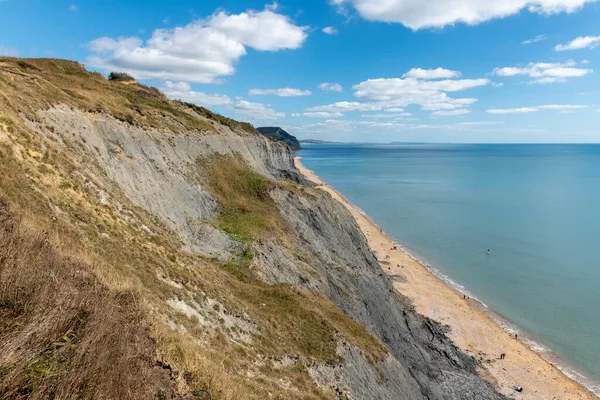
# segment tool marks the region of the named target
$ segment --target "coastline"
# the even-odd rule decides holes
[[[294,160],[296,166],[306,178],[316,183],[319,188],[328,192],[351,212],[368,241],[369,246],[377,257],[384,271],[394,279],[394,288],[412,300],[418,312],[440,323],[451,327],[448,335],[460,349],[480,361],[480,372],[483,377],[495,386],[500,393],[517,399],[548,400],[553,399],[594,400],[599,398],[582,384],[572,379],[552,362],[548,360],[532,348],[535,343],[522,336],[518,341],[508,332],[512,329],[510,323],[491,311],[482,303],[473,298],[466,300],[463,297],[466,292],[419,260],[400,245],[390,238],[361,210],[324,182],[313,172],[302,165],[298,155]],[[524,388],[523,393],[517,393],[514,389],[517,385]],[[506,352],[506,358],[501,360],[499,355]]]

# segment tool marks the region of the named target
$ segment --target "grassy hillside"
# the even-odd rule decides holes
[[[158,90],[133,81],[109,80],[100,74],[87,71],[83,65],[73,61],[50,59],[19,59],[0,57],[0,83],[2,90],[0,94],[0,111],[14,111],[33,116],[35,111],[59,104],[66,104],[81,110],[109,114],[127,123],[179,132],[196,131],[200,132],[215,131],[218,125],[227,126],[241,133],[257,134],[251,124],[238,122],[211,112],[205,108],[186,103],[170,101]]]
[[[110,81],[99,74],[86,71],[81,64],[61,60],[0,58],[0,317],[0,396],[4,398],[200,398],[205,390],[215,399],[266,398],[304,399],[331,398],[332,393],[314,383],[305,365],[316,363],[339,364],[336,347],[340,337],[358,347],[373,362],[386,356],[387,349],[360,325],[319,294],[301,291],[289,285],[268,285],[258,278],[253,269],[252,242],[269,239],[301,253],[296,239],[269,195],[274,188],[290,191],[299,196],[310,196],[312,189],[266,178],[232,157],[220,156],[198,161],[205,188],[219,202],[221,213],[211,223],[245,246],[243,252],[227,264],[183,251],[180,238],[155,216],[131,203],[118,187],[105,187],[114,203],[109,204],[98,196],[100,170],[92,163],[77,163],[77,147],[52,143],[32,130],[26,120],[37,120],[37,111],[62,104],[87,113],[90,119],[99,114],[111,115],[127,124],[178,134],[215,134],[226,130],[242,136],[257,135],[252,126],[214,114],[206,109],[169,100],[156,90],[137,83]],[[282,362],[290,357],[299,362]]]

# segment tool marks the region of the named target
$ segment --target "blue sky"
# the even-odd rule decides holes
[[[282,126],[297,137],[344,141],[507,142],[600,142],[600,1],[590,0],[427,0],[312,0],[271,3],[251,0],[204,1],[66,1],[0,0],[0,54],[24,57],[57,57],[77,60],[100,72],[127,71],[142,81],[161,88],[168,96],[194,102],[236,119],[249,121],[258,126]]]

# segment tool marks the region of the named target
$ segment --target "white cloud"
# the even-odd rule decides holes
[[[401,119],[405,117],[411,117],[412,115],[411,113],[407,113],[403,112],[401,113],[382,113],[370,114],[366,114],[360,115],[364,118],[392,118]]]
[[[273,95],[283,97],[290,97],[307,96],[313,94],[308,90],[304,90],[289,88],[282,88],[278,89],[252,89],[249,91],[249,95]]]
[[[428,103],[422,104],[422,110],[425,111],[450,110],[457,109],[455,108],[460,108],[471,105],[478,101],[474,98],[466,98],[454,99],[446,97],[446,101]]]
[[[277,1],[275,1],[275,2],[271,4],[268,4],[264,7],[268,10],[274,11],[278,9],[279,7],[279,5]]]
[[[167,80],[161,90],[167,97],[192,103],[201,106],[210,107],[234,104],[233,101],[228,96],[219,94],[205,94],[207,93],[193,91],[188,83],[184,82],[174,83]]]
[[[423,82],[412,79],[407,79],[391,78],[389,79],[382,78],[378,79],[371,79],[354,86],[356,96],[360,98],[366,98],[380,100],[392,100],[404,95],[423,94],[427,95],[432,94],[436,95],[443,91],[458,91],[485,85],[490,82],[486,79],[467,80],[457,81],[447,81]]]
[[[422,110],[433,111],[462,109],[476,102],[476,98],[460,98],[456,99],[448,96],[446,92],[456,92],[487,85],[491,83],[489,79],[482,78],[478,79],[441,79],[450,76],[459,77],[461,72],[441,68],[429,70],[415,68],[404,74],[404,78],[390,78],[370,79],[353,86],[354,96],[364,101],[362,102],[340,102],[311,108],[307,111],[343,112],[356,111],[368,111],[403,112],[403,107],[411,105],[420,105]],[[417,76],[423,78],[417,80]]]
[[[473,127],[478,126],[488,126],[504,124],[504,122],[488,121],[475,121],[471,122],[461,122],[455,123],[455,125],[460,126],[469,126]]]
[[[344,115],[342,113],[338,112],[326,112],[322,111],[320,112],[312,112],[298,113],[292,114],[292,116],[297,117],[322,118],[336,118],[341,117]]]
[[[271,108],[271,106],[269,105],[258,103],[254,103],[243,100],[237,100],[231,111],[237,114],[241,114],[246,116],[254,120],[262,121],[263,120],[272,120],[284,118],[287,115],[284,113],[278,112]]]
[[[68,8],[69,10],[74,12],[77,11],[78,11],[78,9],[77,5],[73,4],[70,4]]]
[[[531,39],[526,40],[520,43],[525,45],[535,43],[541,41],[543,41],[547,39],[547,36],[545,35],[539,35]]]
[[[555,51],[562,51],[582,49],[587,48],[591,49],[600,45],[600,35],[598,36],[591,36],[579,37],[566,44],[560,44],[555,47]]]
[[[544,105],[536,107],[540,109],[561,110],[567,110],[584,109],[590,107],[586,105]]]
[[[334,120],[329,120],[313,124],[306,125],[302,127],[306,130],[317,132],[347,132],[362,131],[366,128],[388,129],[393,128],[398,129],[406,126],[406,124],[400,124],[396,122],[361,121]]]
[[[565,82],[568,78],[584,76],[593,72],[592,69],[579,68],[575,66],[578,64],[572,60],[562,63],[530,63],[525,66],[509,67],[498,68],[494,69],[493,74],[498,76],[509,77],[522,75],[534,78],[530,83],[536,83],[545,84],[559,82]]]
[[[0,56],[16,57],[18,56],[18,52],[16,49],[12,48],[10,48],[0,45]]]
[[[300,27],[292,24],[288,17],[274,12],[270,10],[266,10],[261,12],[250,11],[235,15],[229,15],[223,12],[213,15],[208,22],[208,26],[226,34],[230,38],[236,41],[259,51],[276,51],[286,49],[295,49],[300,48],[307,36],[306,31],[309,27]]]
[[[339,102],[328,105],[313,107],[307,109],[307,111],[316,112],[324,111],[325,112],[336,112],[365,111],[376,111],[381,110],[382,107],[380,105],[368,103],[352,102],[342,101],[344,102]]]
[[[353,86],[356,97],[373,101],[377,101],[386,108],[403,107],[413,104],[420,105],[422,110],[436,111],[460,108],[475,103],[477,99],[470,98],[456,99],[449,97],[445,92],[456,92],[487,85],[491,82],[487,79],[474,79],[425,81],[412,78],[393,78],[389,79],[372,79]]]
[[[540,78],[526,83],[531,84],[542,84],[542,85],[554,83],[561,83],[566,82],[566,78],[556,77],[544,77],[546,78]]]
[[[530,107],[526,107],[507,109],[491,109],[485,110],[491,114],[515,114],[532,113],[537,112],[541,110],[557,110],[564,111],[568,110],[570,111],[578,109],[584,109],[589,107],[585,105],[541,105],[543,106]]]
[[[246,46],[259,51],[275,51],[300,48],[307,37],[307,27],[297,26],[286,16],[265,8],[262,12],[250,11],[235,15],[219,12],[206,19],[195,21],[185,26],[172,29],[158,29],[154,31],[152,37],[144,43],[141,39],[133,37],[116,39],[105,37],[92,41],[88,46],[95,54],[88,59],[87,63],[97,68],[127,72],[139,79],[175,80],[202,83],[216,83],[219,77],[231,75],[235,72],[234,64],[247,53]]]
[[[314,133],[329,133],[333,132],[340,133],[345,133],[353,131],[356,127],[356,121],[338,120],[332,119],[334,120],[327,120],[322,122],[311,124],[307,124],[297,128],[299,130],[304,132],[308,131]]]
[[[322,83],[318,86],[321,90],[326,91],[330,91],[341,92],[343,91],[343,87],[339,84],[335,83]]]
[[[360,98],[365,98],[377,100],[392,100],[405,97],[440,97],[441,92],[454,92],[461,91],[489,84],[489,80],[484,78],[476,79],[449,80],[427,81],[422,81],[412,78],[401,79],[399,78],[381,78],[379,79],[370,79],[354,86],[355,95]],[[406,105],[419,103],[408,102]]]
[[[528,107],[521,107],[523,108],[503,109],[490,109],[486,110],[488,113],[493,114],[513,114],[530,113],[539,111],[539,109],[538,108]]]
[[[425,28],[438,28],[459,23],[474,25],[496,18],[501,18],[516,14],[525,9],[531,12],[547,15],[563,12],[570,13],[577,11],[586,4],[597,0],[500,0],[496,1],[480,0],[431,0],[427,1],[419,0],[332,0],[331,3],[342,8],[349,4],[353,6],[363,18],[373,21],[378,21],[400,23],[414,30]]]
[[[470,113],[470,110],[464,109],[455,109],[457,110],[445,111],[436,111],[431,114],[432,117],[443,117],[458,116],[465,115]]]
[[[451,124],[428,125],[426,124],[420,125],[416,125],[410,126],[414,129],[441,129],[445,130],[476,131],[487,131],[491,129],[489,127],[503,124],[503,122],[481,121],[475,121],[471,122],[459,122]]]
[[[442,68],[432,69],[428,69],[414,68],[402,76],[405,78],[411,78],[428,80],[429,79],[442,79],[457,78],[461,76],[461,73],[458,71],[454,71]]]
[[[88,44],[89,49],[96,53],[106,53],[118,50],[120,48],[124,48],[133,50],[138,47],[142,45],[141,39],[135,37],[131,37],[127,38],[121,37],[116,40],[111,38],[105,37],[96,39]]]
[[[370,129],[375,130],[371,133],[376,133],[387,130],[399,131],[424,130],[443,130],[466,131],[487,131],[497,129],[493,126],[503,125],[503,122],[487,121],[481,121],[463,122],[448,124],[440,124],[436,125],[432,124],[421,124],[417,125],[390,121],[371,121],[339,120],[333,119],[317,123],[304,125],[290,128],[297,134],[313,133],[324,133],[331,134],[332,132],[339,133],[366,133]]]
[[[322,31],[323,32],[329,35],[334,35],[338,33],[338,29],[337,29],[333,27],[330,26],[323,28]]]

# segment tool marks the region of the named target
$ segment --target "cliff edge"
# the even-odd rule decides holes
[[[280,141],[289,145],[292,150],[296,151],[301,149],[300,143],[297,138],[291,135],[281,128],[277,127],[260,127],[256,129],[262,134],[266,136],[274,139]]]

